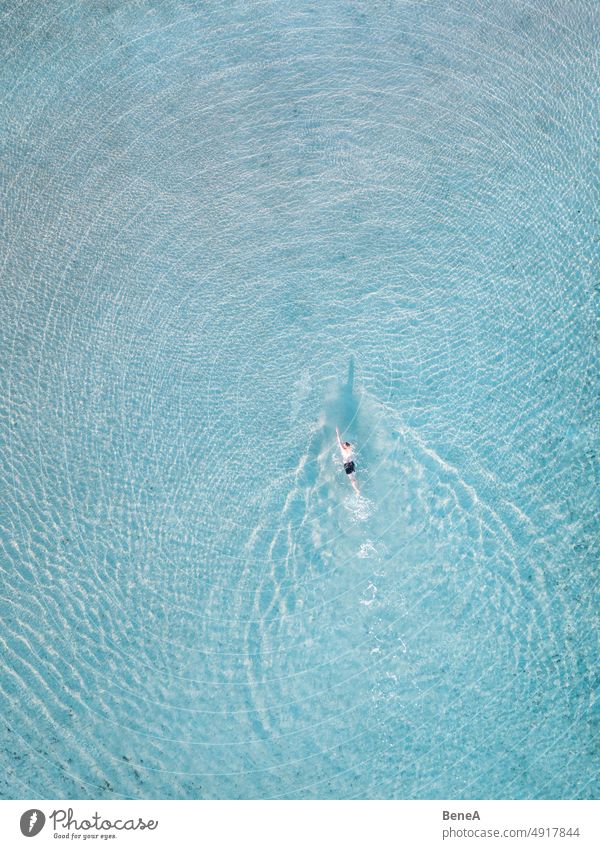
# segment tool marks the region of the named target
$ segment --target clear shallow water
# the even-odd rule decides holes
[[[598,794],[597,495],[596,356],[593,232],[597,226],[597,5],[592,3],[236,3],[211,8],[196,3],[2,4],[2,362],[1,665],[0,794],[6,797],[201,797],[588,798]],[[335,456],[335,423],[357,444],[362,499],[354,498]]]

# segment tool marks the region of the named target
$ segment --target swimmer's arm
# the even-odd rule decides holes
[[[339,430],[338,426],[336,426],[336,433],[338,444],[341,451],[342,449],[342,445]]]

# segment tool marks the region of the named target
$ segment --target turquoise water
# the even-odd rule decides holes
[[[15,3],[1,5],[2,287],[0,294],[2,505],[0,520],[0,796],[16,798],[589,798],[598,795],[598,537],[597,320],[598,122],[598,5],[594,2],[244,2]],[[357,447],[358,499],[345,479],[335,445],[336,423]]]

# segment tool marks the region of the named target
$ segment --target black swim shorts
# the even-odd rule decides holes
[[[345,463],[344,464],[344,469],[347,475],[348,475],[352,474],[355,470],[355,466],[354,461],[349,461]]]

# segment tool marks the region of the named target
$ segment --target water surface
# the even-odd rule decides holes
[[[0,795],[10,798],[590,798],[598,794],[597,489],[597,349],[593,234],[598,224],[598,6],[593,2],[238,2],[26,3],[2,3],[2,241],[0,442],[2,454],[1,560]],[[336,453],[335,425],[356,445],[361,498],[353,496]]]

